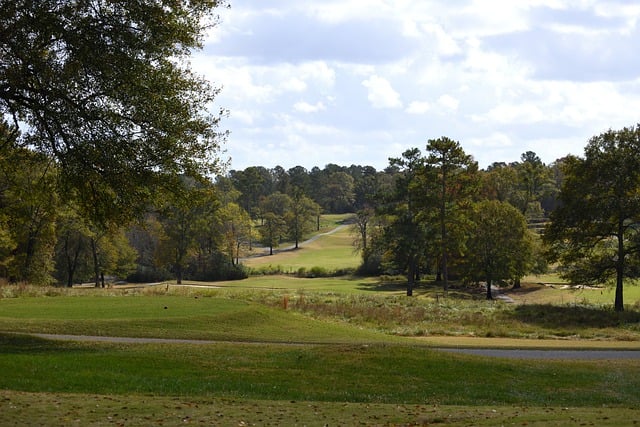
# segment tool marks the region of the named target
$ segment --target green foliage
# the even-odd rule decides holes
[[[518,279],[528,273],[530,269],[529,265],[533,258],[532,236],[528,233],[525,217],[514,207],[506,202],[492,201],[483,201],[475,204],[471,219],[471,225],[466,245],[467,252],[460,262],[464,271],[469,279],[476,282],[482,280],[487,283],[487,299],[492,299],[491,286],[501,280]]]
[[[12,147],[0,152],[0,169],[3,173],[0,177],[0,225],[7,228],[0,235],[3,235],[5,258],[0,262],[5,268],[5,276],[17,281],[28,281],[38,284],[53,283],[52,275],[54,267],[53,250],[55,243],[55,223],[57,219],[57,211],[60,205],[60,199],[54,187],[58,178],[56,168],[47,157],[24,149]],[[0,245],[0,254],[4,251]]]
[[[551,214],[552,221],[545,234],[545,239],[551,246],[550,255],[552,260],[560,261],[565,268],[564,274],[569,279],[583,283],[603,283],[615,276],[616,282],[615,308],[623,311],[623,278],[636,275],[640,248],[640,236],[638,232],[640,223],[640,126],[615,131],[611,130],[592,138],[586,148],[584,158],[568,157],[563,162],[564,182],[560,194],[562,205]]]
[[[4,29],[0,43],[0,116],[12,119],[11,126],[16,129],[20,126],[25,132],[16,142],[55,158],[64,188],[73,190],[85,212],[97,223],[121,222],[140,212],[153,197],[155,189],[174,183],[178,174],[200,175],[216,169],[219,144],[224,136],[217,131],[219,117],[211,115],[206,109],[218,91],[187,68],[186,61],[192,49],[199,48],[205,31],[216,22],[211,15],[220,2],[209,0],[190,1],[166,7],[160,2],[115,2],[103,1],[79,2],[4,0],[0,3],[0,28]]]

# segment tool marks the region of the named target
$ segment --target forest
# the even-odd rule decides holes
[[[370,166],[328,164],[322,169],[249,167],[199,181],[183,176],[179,191],[166,191],[131,221],[99,223],[82,214],[78,201],[57,189],[58,169],[50,159],[27,149],[13,149],[2,161],[0,220],[0,276],[10,282],[69,285],[89,281],[105,287],[105,280],[156,281],[171,279],[214,280],[246,278],[248,272],[240,262],[256,245],[272,249],[284,242],[299,242],[314,231],[321,213],[353,213],[354,244],[362,256],[359,275],[406,275],[408,296],[424,274],[437,277],[446,291],[450,281],[487,282],[487,298],[491,299],[491,282],[507,282],[517,287],[523,275],[545,273],[551,266],[566,278],[578,284],[600,284],[638,275],[640,267],[637,251],[640,208],[639,128],[630,128],[594,136],[585,150],[585,157],[569,156],[546,166],[534,152],[525,152],[517,162],[493,164],[482,170],[458,142],[445,137],[428,141],[424,152],[415,147],[390,160],[387,168],[379,171]]]

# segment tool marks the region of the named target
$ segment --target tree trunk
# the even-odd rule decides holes
[[[618,312],[624,311],[623,290],[623,281],[625,266],[625,256],[623,235],[624,231],[624,225],[623,221],[619,221],[618,226],[618,244],[617,255],[618,259],[616,263],[616,285],[614,309]]]
[[[442,240],[441,244],[442,256],[442,269],[443,287],[445,294],[448,290],[448,282],[447,249],[447,238],[446,215],[446,171],[445,164],[443,159],[442,174],[442,192],[441,197],[442,197],[440,209],[441,230],[441,234]]]
[[[486,299],[489,300],[493,300],[492,292],[491,285],[492,287],[492,282],[491,278],[487,278],[487,288]]]
[[[97,289],[100,285],[99,280],[99,264],[97,250],[97,243],[94,237],[91,240],[91,246],[93,259],[94,277],[94,285]]]
[[[521,280],[518,276],[518,278],[515,278],[514,281],[512,289],[521,289]]]
[[[407,296],[413,296],[413,291],[415,276],[415,265],[414,261],[410,261],[407,276],[408,281],[407,282]]]

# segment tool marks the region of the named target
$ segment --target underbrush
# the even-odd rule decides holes
[[[624,312],[616,312],[607,305],[586,303],[576,304],[511,304],[499,301],[487,301],[475,298],[474,290],[455,289],[450,291],[447,297],[427,290],[420,296],[413,297],[370,290],[361,293],[347,294],[341,292],[243,289],[235,288],[196,288],[167,285],[121,288],[63,288],[6,283],[0,285],[0,298],[71,296],[107,296],[140,295],[149,297],[160,296],[216,296],[247,301],[300,313],[306,316],[332,322],[344,322],[358,327],[401,336],[474,336],[483,337],[581,339],[640,341],[640,309],[638,305],[628,306]]]
[[[250,268],[252,267],[246,267],[246,271],[249,276],[283,275],[287,275],[302,278],[342,277],[351,275],[355,273],[355,268],[348,268],[330,269],[320,266],[314,266],[309,268],[305,267],[299,267],[298,269],[288,268],[278,265],[265,265],[265,266]]]
[[[434,335],[524,338],[542,339],[546,338],[563,339],[601,339],[640,340],[640,311],[631,307],[623,313],[618,313],[604,306],[594,305],[579,307],[573,305],[518,305],[497,301],[452,298],[410,297],[395,295],[372,295],[362,294],[348,295],[325,292],[298,292],[294,294],[282,292],[266,291],[234,293],[230,296],[295,311],[316,318],[343,322],[400,336],[427,336]]]

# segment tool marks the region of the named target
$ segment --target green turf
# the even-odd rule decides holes
[[[322,322],[279,307],[270,308],[254,303],[210,296],[206,296],[206,291],[201,291],[192,296],[170,295],[100,296],[44,297],[0,299],[0,331],[52,333],[83,335],[176,338],[208,340],[247,341],[306,342],[375,342],[390,339],[382,334],[367,330],[353,328],[338,322]]]
[[[295,345],[249,344],[182,345],[166,344],[120,344],[57,342],[18,336],[0,335],[0,365],[3,369],[0,388],[18,391],[113,394],[140,394],[301,401],[481,405],[562,405],[583,407],[609,405],[636,407],[640,402],[640,365],[636,362],[610,362],[605,366],[595,362],[554,362],[536,363],[446,354],[420,346],[396,345]]]
[[[299,268],[306,268],[321,267],[331,271],[339,269],[357,268],[361,261],[360,255],[354,249],[352,243],[354,239],[350,226],[347,225],[336,232],[328,235],[322,235],[316,240],[310,243],[304,244],[297,250],[280,251],[270,256],[261,256],[249,258],[243,261],[244,265],[254,269],[275,269],[279,271],[295,273]]]

